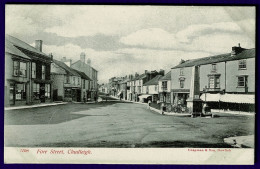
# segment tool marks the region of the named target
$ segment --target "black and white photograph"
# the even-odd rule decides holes
[[[255,59],[256,6],[191,6],[129,5],[89,5],[5,4],[5,39],[4,116],[4,153],[5,163],[41,163],[144,164],[254,164],[255,134]]]

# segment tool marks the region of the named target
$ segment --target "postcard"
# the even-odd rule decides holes
[[[255,136],[255,37],[256,10],[255,6],[195,6],[123,5],[36,5],[6,4],[5,21],[5,78],[4,161],[6,163],[110,164],[254,164]]]

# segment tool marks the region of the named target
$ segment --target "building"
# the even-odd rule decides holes
[[[85,53],[81,53],[80,56],[80,60],[76,61],[76,62],[71,64],[71,68],[72,68],[85,73],[92,81],[90,83],[90,96],[91,100],[95,100],[93,99],[97,98],[98,92],[98,71],[91,66],[91,61],[92,60],[88,59],[86,64],[86,57]]]
[[[71,68],[63,62],[53,59],[53,62],[51,66],[51,77],[53,81],[53,100],[58,101],[71,101],[80,102],[82,99],[82,94],[81,85],[82,79],[80,74],[75,70]]]
[[[52,91],[52,82],[50,78],[50,66],[52,61],[51,57],[42,52],[42,40],[35,40],[35,48],[26,43],[10,35],[6,35],[5,38],[5,101],[5,106],[18,105],[33,104],[38,103],[51,102],[52,100],[51,89]]]
[[[167,74],[159,79],[159,98],[161,103],[164,103],[165,106],[167,106],[169,111],[171,111],[171,72],[170,70]]]
[[[138,97],[141,99],[143,99],[143,103],[144,101],[144,100],[148,98],[150,95],[152,100],[152,102],[157,102],[159,99],[159,81],[162,76],[163,78],[163,75],[158,75],[156,76],[152,79],[145,83],[144,82],[143,89],[143,94],[145,94]]]
[[[174,105],[180,104],[189,108],[192,112],[197,111],[201,111],[201,102],[208,103],[213,108],[236,110],[247,110],[254,111],[255,75],[255,49],[243,49],[240,45],[232,47],[231,53],[229,53],[203,58],[185,61],[183,61],[178,65],[172,68],[171,73],[172,100]]]
[[[109,87],[108,83],[104,84],[101,84],[99,87],[99,92],[105,93],[108,94],[108,85]]]
[[[125,100],[127,100],[127,83],[129,80],[127,76],[123,78],[122,81],[119,82],[120,89],[119,90],[120,92],[118,94],[119,97]]]

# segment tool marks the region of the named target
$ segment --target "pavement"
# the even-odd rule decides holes
[[[254,135],[254,116],[224,115],[219,117],[207,119],[199,117],[195,118],[172,116],[163,116],[149,109],[145,106],[141,104],[136,104],[117,101],[118,102],[101,102],[94,104],[75,104],[71,103],[63,105],[44,107],[39,107],[31,109],[13,110],[5,111],[5,125],[4,129],[5,141],[5,146],[32,147],[117,147],[115,148],[125,147],[203,147],[222,148],[233,147],[224,142],[224,138],[250,135]]]
[[[56,102],[52,103],[44,103],[32,105],[19,106],[9,107],[5,107],[5,110],[11,110],[24,109],[33,108],[40,107],[53,106],[58,105],[67,104],[67,102],[62,102],[54,103]]]

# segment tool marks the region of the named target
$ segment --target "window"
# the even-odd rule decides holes
[[[46,98],[50,98],[50,84],[45,84],[45,96]]]
[[[36,63],[32,62],[32,78],[36,78]]]
[[[162,84],[162,90],[167,90],[167,81],[163,81]]]
[[[146,86],[146,91],[147,95],[149,92],[149,88],[150,87]]]
[[[217,65],[216,64],[212,64],[211,71],[212,72],[216,72],[217,70]]]
[[[83,80],[83,89],[85,89],[85,80]]]
[[[246,60],[239,60],[239,69],[246,69],[247,68],[246,65]]]
[[[157,85],[155,85],[155,91],[157,91]]]
[[[15,99],[18,100],[26,100],[26,85],[24,84],[17,84],[16,86]]]
[[[246,87],[247,83],[247,76],[238,76],[238,82],[237,86],[240,87]]]
[[[68,74],[66,77],[66,83],[70,83],[70,76]]]
[[[33,83],[33,95],[34,99],[39,99],[39,91],[40,89],[39,84],[35,83]]]
[[[211,75],[213,76],[209,76],[209,88],[213,89],[216,88],[220,88],[220,77],[218,76]]]
[[[13,61],[13,75],[15,76],[26,77],[27,70],[26,65],[26,63],[25,62]]]
[[[73,84],[75,85],[76,84],[75,81],[75,77],[73,77]]]
[[[180,80],[180,88],[184,88],[184,80]]]
[[[68,98],[72,97],[72,93],[71,89],[69,89],[65,88],[64,91],[64,97],[66,98]]]
[[[180,69],[180,74],[181,76],[184,75],[183,68]]]
[[[46,66],[44,65],[42,65],[42,77],[43,81],[45,78],[46,70]]]
[[[80,85],[80,78],[78,78],[78,85]]]

